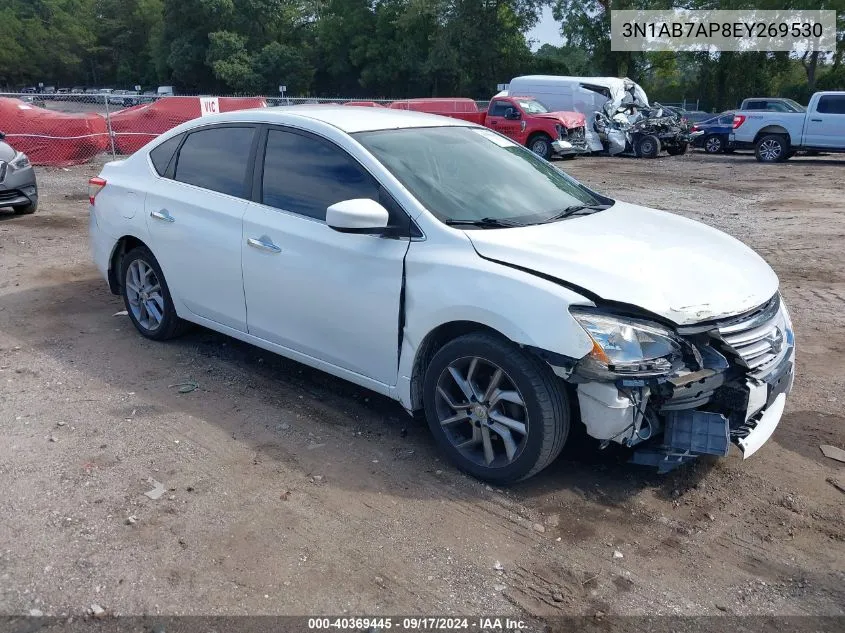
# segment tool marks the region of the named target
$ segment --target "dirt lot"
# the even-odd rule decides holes
[[[798,373],[794,392],[774,439],[751,459],[704,460],[664,477],[583,446],[569,452],[532,481],[501,491],[465,477],[440,460],[425,426],[382,397],[200,328],[178,341],[162,345],[141,339],[88,260],[86,183],[96,166],[41,171],[42,207],[35,216],[19,217],[0,211],[0,564],[0,614],[79,614],[94,603],[117,614],[395,614],[399,613],[502,614],[845,614],[845,496],[825,479],[845,480],[845,466],[822,456],[818,444],[845,446],[845,296],[843,158],[796,158],[783,165],[761,166],[750,157],[691,155],[653,160],[595,158],[560,163],[570,173],[610,195],[690,216],[729,232],[758,250],[778,272],[797,329]],[[145,496],[152,479],[168,488],[157,501]],[[180,394],[179,383],[197,382],[197,390]]]

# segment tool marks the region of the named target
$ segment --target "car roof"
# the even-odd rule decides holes
[[[339,129],[349,134],[359,132],[390,129],[454,126],[474,126],[469,122],[457,119],[413,111],[395,109],[349,106],[319,105],[283,106],[236,111],[201,118],[195,122],[205,124],[213,122],[244,121],[274,124],[290,123],[297,119],[306,119],[327,124]]]

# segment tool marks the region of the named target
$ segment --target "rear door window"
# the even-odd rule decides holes
[[[175,173],[175,180],[236,197],[247,198],[249,190],[247,175],[255,132],[255,128],[246,126],[221,126],[201,129],[190,133],[179,151]]]

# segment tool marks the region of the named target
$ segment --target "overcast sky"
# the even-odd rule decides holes
[[[527,38],[539,41],[532,47],[535,50],[545,43],[550,43],[558,46],[563,44],[563,40],[560,34],[560,24],[553,19],[551,7],[546,6],[538,23],[532,30],[527,33]]]

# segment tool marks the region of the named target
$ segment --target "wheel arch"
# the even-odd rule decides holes
[[[132,234],[127,234],[118,239],[115,245],[109,260],[108,279],[109,288],[114,295],[120,295],[122,284],[119,276],[120,264],[124,255],[137,247],[142,246],[149,250],[149,246],[142,240]]]
[[[412,367],[410,386],[411,407],[413,411],[419,411],[423,409],[423,387],[425,371],[435,354],[447,343],[461,336],[476,332],[486,332],[510,341],[508,337],[498,330],[489,326],[476,321],[464,320],[457,320],[441,324],[426,334],[417,348]]]
[[[755,136],[754,141],[755,144],[764,136],[771,134],[775,134],[785,136],[788,142],[791,142],[790,135],[788,131],[781,125],[774,124],[772,125],[768,125],[760,129]]]
[[[539,137],[546,137],[551,143],[555,138],[546,131],[541,129],[531,132],[526,141],[526,146],[530,148],[531,143]]]

